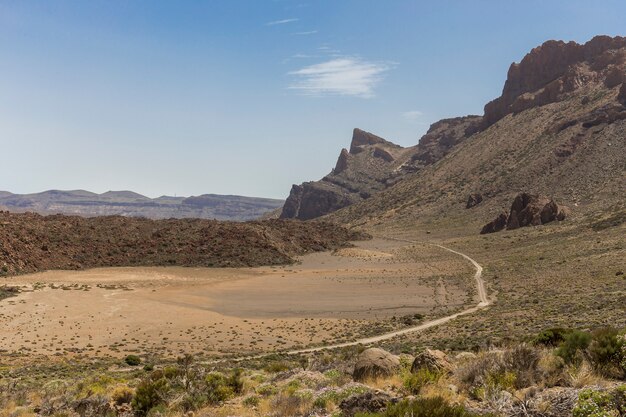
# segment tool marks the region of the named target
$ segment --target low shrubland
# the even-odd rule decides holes
[[[474,352],[449,352],[445,359],[452,365],[449,369],[415,368],[411,356],[403,354],[395,374],[362,382],[354,382],[350,372],[359,349],[319,353],[305,359],[275,356],[242,362],[233,367],[226,362],[212,363],[186,355],[174,361],[162,361],[130,355],[115,364],[104,364],[98,369],[87,366],[79,372],[68,365],[51,372],[33,373],[34,366],[25,367],[21,372],[0,367],[0,417],[56,416],[139,416],[183,416],[191,412],[201,416],[360,416],[364,417],[437,416],[573,415],[579,417],[620,416],[626,412],[626,395],[625,380],[626,348],[623,332],[608,327],[591,331],[567,329],[549,329],[525,342]],[[135,366],[142,362],[151,364],[143,367]]]

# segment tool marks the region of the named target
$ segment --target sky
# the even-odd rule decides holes
[[[597,34],[626,35],[626,5],[625,1],[531,0],[420,1],[416,0],[219,0],[194,1],[0,0],[0,190],[29,194],[49,189],[132,190],[152,197],[211,193],[286,198],[293,183],[321,178],[331,170],[342,147],[349,147],[353,127],[359,127],[404,146],[414,146],[432,123],[442,118],[483,113],[483,104],[500,95],[509,65],[549,38],[585,42]]]

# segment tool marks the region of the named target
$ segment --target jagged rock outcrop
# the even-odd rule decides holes
[[[478,193],[473,193],[469,195],[466,205],[466,209],[469,209],[479,204],[483,201],[483,197],[482,194]]]
[[[387,377],[393,375],[398,369],[400,365],[400,362],[398,357],[384,350],[377,348],[370,348],[363,351],[357,358],[353,373],[353,377],[355,381],[361,381],[383,377]]]
[[[521,227],[542,225],[556,220],[561,221],[565,219],[567,215],[567,208],[559,206],[554,200],[536,195],[527,193],[520,193],[515,198],[511,206],[509,214],[502,213],[493,221],[485,225],[482,230],[481,234],[493,233],[504,229],[513,230]]]
[[[582,45],[575,42],[549,41],[534,49],[524,57],[520,63],[514,63],[510,66],[502,95],[485,106],[485,113],[481,129],[487,128],[510,113],[517,113],[529,108],[543,105],[557,101],[565,94],[580,88],[590,83],[602,80],[609,85],[618,85],[623,76],[626,60],[626,54],[622,48],[626,48],[626,38],[619,37],[598,36]]]
[[[486,224],[482,229],[480,233],[482,234],[486,234],[498,232],[505,229],[507,224],[508,218],[508,214],[505,212],[501,212],[494,220]]]
[[[353,130],[353,134],[350,149],[350,154],[358,154],[364,150],[364,146],[368,145],[385,144],[391,144],[391,143],[380,137],[368,132],[356,128]],[[398,146],[393,144],[392,144],[394,146]]]
[[[326,176],[318,181],[294,185],[281,213],[281,218],[291,218],[307,220],[322,216],[366,199],[402,180],[406,176],[438,161],[475,131],[480,124],[481,116],[468,116],[452,119],[446,119],[433,124],[416,147],[404,148],[375,135],[360,129],[354,129],[349,150],[342,149],[334,169]]]
[[[475,132],[483,117],[470,115],[463,117],[444,119],[432,124],[427,132],[421,139],[412,160],[427,165],[431,164],[439,160],[449,152],[452,148],[460,143]]]
[[[348,167],[349,151],[348,153],[347,149],[343,148],[341,151],[339,156],[335,167],[333,172],[334,174],[338,174],[346,170]]]

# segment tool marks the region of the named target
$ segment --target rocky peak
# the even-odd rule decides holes
[[[335,167],[333,171],[334,174],[338,174],[344,171],[348,168],[349,153],[347,149],[343,148],[341,151],[339,156]]]
[[[502,95],[485,106],[484,129],[508,114],[559,100],[562,94],[572,91],[592,82],[611,78],[610,82],[621,77],[619,73],[624,73],[624,65],[626,54],[626,38],[622,37],[597,36],[583,45],[574,42],[548,41],[532,50],[518,63],[514,63],[510,66]]]
[[[353,134],[349,152],[353,154],[357,154],[363,150],[362,147],[366,145],[385,144],[387,145],[398,146],[391,143],[380,137],[368,132],[367,132],[357,128],[353,129]]]

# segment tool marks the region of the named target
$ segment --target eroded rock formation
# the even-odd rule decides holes
[[[503,212],[494,220],[483,227],[481,234],[493,233],[504,229],[513,230],[521,227],[542,225],[556,220],[561,221],[565,219],[567,215],[567,208],[559,206],[555,201],[549,198],[527,193],[520,193],[515,198],[511,206],[509,214]]]

